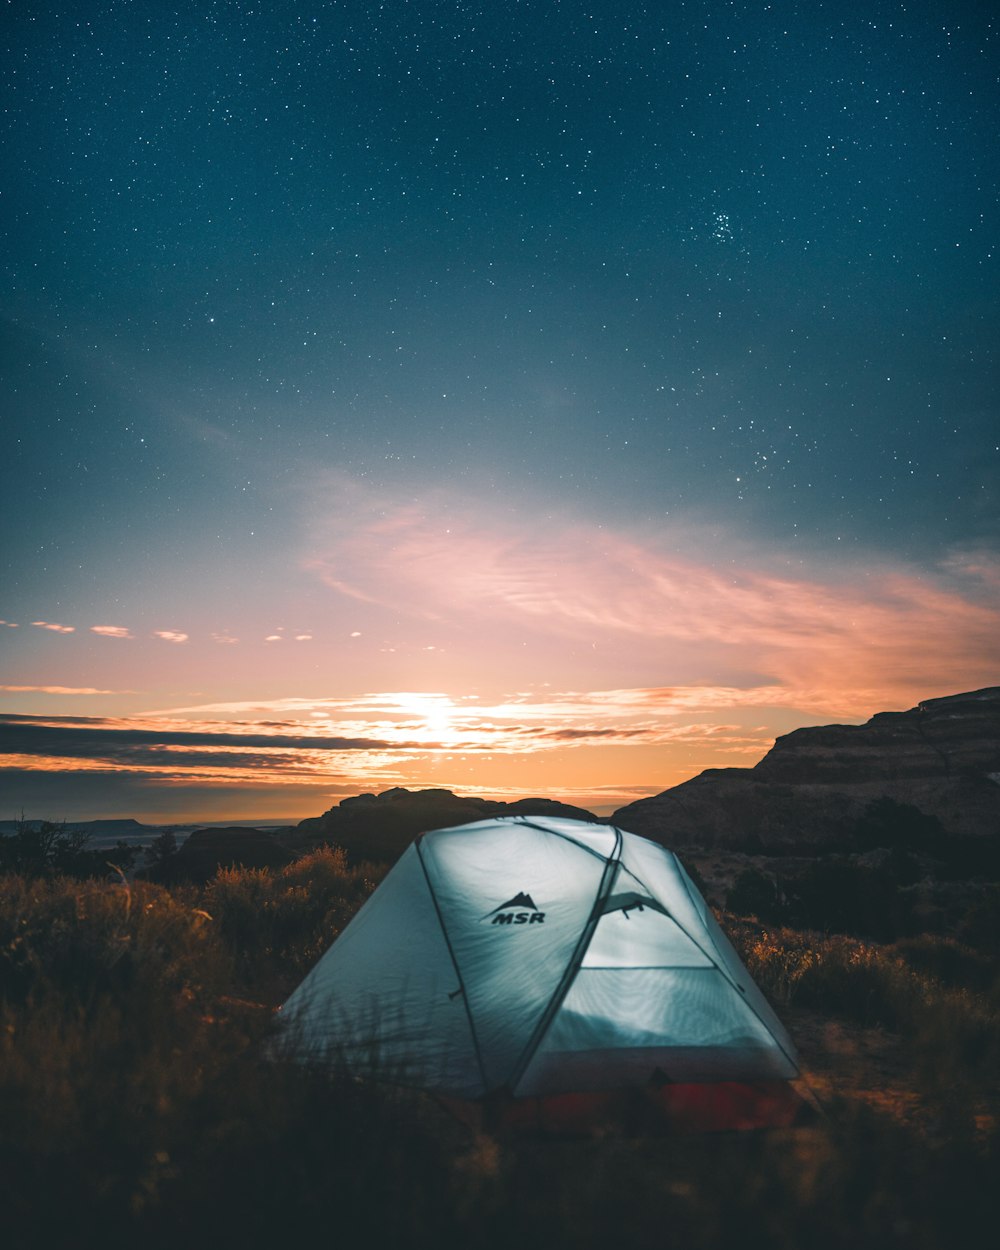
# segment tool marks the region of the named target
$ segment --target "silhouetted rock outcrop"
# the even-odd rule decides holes
[[[193,831],[177,851],[159,863],[142,870],[139,875],[162,884],[189,881],[202,884],[211,879],[220,868],[233,867],[279,869],[297,857],[281,844],[273,834],[255,828],[231,826],[216,828],[204,828]]]
[[[594,821],[593,814],[577,807],[542,798],[525,798],[512,803],[458,796],[446,789],[429,789],[413,792],[397,787],[378,794],[364,794],[346,799],[319,817],[304,820],[296,828],[281,836],[283,843],[298,850],[310,849],[321,844],[335,844],[344,848],[352,861],[394,862],[418,834],[440,828],[463,824],[499,815],[547,815]]]
[[[909,711],[879,713],[864,725],[803,728],[779,738],[770,752],[754,768],[713,769],[656,796],[620,808],[611,819],[614,824],[672,846],[722,847],[768,851],[814,846],[834,846],[848,836],[872,801],[883,797],[912,806],[939,820],[945,833],[958,836],[1000,835],[1000,686],[922,702]]]

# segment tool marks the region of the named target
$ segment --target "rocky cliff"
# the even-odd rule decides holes
[[[717,847],[769,850],[819,844],[833,846],[846,836],[873,799],[885,798],[911,805],[938,819],[947,834],[1000,836],[1000,686],[926,701],[909,711],[879,713],[862,726],[837,725],[800,729],[778,739],[770,752],[754,768],[710,769],[681,785],[618,810],[611,822],[670,846]]]
[[[412,792],[397,786],[378,795],[364,794],[346,799],[319,817],[304,820],[296,828],[281,836],[283,844],[300,851],[331,843],[344,847],[352,861],[392,862],[396,860],[419,833],[489,818],[493,816],[546,815],[594,821],[593,814],[582,809],[543,798],[527,798],[511,803],[459,796],[445,789],[430,789]]]

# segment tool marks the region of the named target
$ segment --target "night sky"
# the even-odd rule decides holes
[[[1000,621],[997,350],[1000,297],[1000,66],[996,21],[983,3],[577,2],[95,3],[9,5],[4,19],[0,504],[0,813],[72,819],[124,814],[153,819],[314,815],[358,790],[434,785],[501,797],[540,792],[604,810],[717,765],[751,765],[791,727],[848,720],[997,682]]]

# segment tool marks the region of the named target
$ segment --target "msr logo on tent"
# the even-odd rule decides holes
[[[518,925],[543,923],[545,919],[545,913],[538,910],[533,900],[529,894],[520,891],[513,898],[489,912],[482,920],[489,920],[492,925]]]

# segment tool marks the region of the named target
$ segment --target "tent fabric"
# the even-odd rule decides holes
[[[282,1008],[289,1043],[297,1053],[463,1100],[505,1095],[533,1098],[649,1086],[788,1082],[798,1075],[794,1046],[674,854],[620,828],[559,818],[503,817],[420,835]]]

